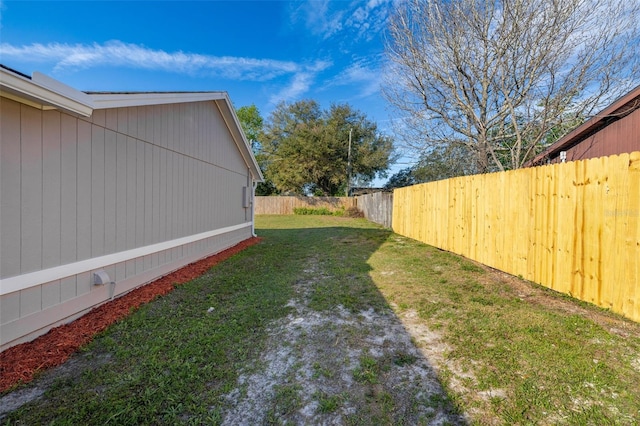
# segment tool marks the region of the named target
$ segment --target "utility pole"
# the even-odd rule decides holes
[[[351,147],[352,133],[352,129],[351,127],[349,132],[348,151],[348,159],[347,170],[348,178],[347,183],[346,196],[348,197],[350,196],[351,184]]]

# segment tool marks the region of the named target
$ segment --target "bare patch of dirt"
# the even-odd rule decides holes
[[[476,378],[468,369],[464,369],[456,360],[446,357],[452,348],[442,340],[441,335],[437,332],[429,329],[419,317],[418,312],[413,309],[407,309],[398,313],[400,319],[404,327],[413,338],[416,344],[423,355],[427,359],[433,364],[433,368],[440,372],[445,371],[451,373],[447,386],[453,391],[461,395],[471,393],[477,398],[481,399],[488,402],[493,398],[506,398],[506,391],[503,389],[491,389],[484,391],[477,391]],[[485,424],[498,424],[494,419],[484,418]],[[394,309],[398,310],[397,306],[393,305]],[[475,414],[471,410],[468,414]]]
[[[316,274],[314,279],[297,283],[295,297],[287,304],[294,310],[291,314],[271,326],[269,343],[258,364],[241,374],[236,387],[225,397],[230,409],[225,413],[223,424],[229,426],[251,424],[321,424],[325,425],[386,423],[395,424],[466,424],[465,417],[454,412],[439,382],[433,366],[415,345],[412,337],[391,310],[377,312],[372,309],[354,313],[340,306],[328,311],[316,311],[308,307],[309,293],[320,280],[332,278]],[[312,261],[305,272],[313,272],[316,268]],[[434,346],[441,345],[433,339]]]

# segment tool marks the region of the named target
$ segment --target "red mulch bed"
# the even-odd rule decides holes
[[[31,381],[37,372],[62,364],[82,346],[90,342],[96,334],[102,332],[110,325],[125,317],[138,307],[172,291],[175,285],[188,282],[203,274],[213,266],[250,246],[257,244],[261,238],[255,237],[246,240],[224,251],[188,265],[92,310],[85,315],[70,323],[59,326],[32,341],[14,346],[0,353],[0,393],[21,382],[25,383]]]

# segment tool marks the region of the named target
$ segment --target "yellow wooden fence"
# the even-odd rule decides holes
[[[332,211],[358,206],[355,197],[317,197],[295,196],[255,196],[255,214],[294,214],[294,208],[326,208]]]
[[[461,177],[398,189],[394,191],[392,230],[400,234],[458,254],[511,274],[516,275],[580,299],[612,310],[636,321],[640,321],[640,152],[492,174]]]

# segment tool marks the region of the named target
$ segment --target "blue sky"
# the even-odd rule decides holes
[[[28,75],[37,70],[82,91],[227,91],[236,107],[255,104],[265,119],[278,102],[313,98],[326,108],[333,102],[350,104],[376,122],[383,133],[392,135],[387,104],[380,94],[386,21],[393,0],[315,1],[196,1],[192,2],[152,1],[45,1],[41,2],[0,0],[0,62]],[[396,164],[392,172],[404,166]]]

